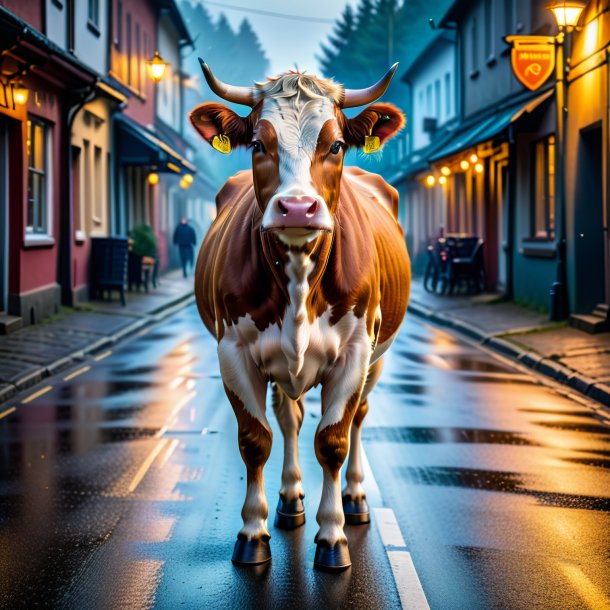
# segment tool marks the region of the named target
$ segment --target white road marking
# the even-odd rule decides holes
[[[91,370],[91,366],[87,365],[75,371],[74,371],[63,378],[63,381],[68,381],[74,378]]]
[[[112,354],[112,350],[108,350],[94,357],[94,361],[98,362],[108,357]]]
[[[21,404],[27,404],[31,402],[37,398],[45,394],[53,389],[53,385],[48,385],[30,395],[21,401]]]
[[[0,413],[0,419],[1,419],[7,416],[16,411],[16,407],[13,406],[4,411]]]
[[[385,547],[396,547],[405,548],[406,544],[403,537],[393,511],[391,508],[375,508],[373,511],[375,515],[376,523],[379,530],[382,541]]]
[[[429,606],[420,582],[412,560],[411,555],[408,551],[387,551],[398,591],[402,607],[411,610],[429,610]]]
[[[410,553],[392,509],[383,507],[372,508],[374,519],[389,560],[402,608],[409,610],[429,610],[429,606]],[[368,498],[369,489],[371,492],[371,505],[382,503],[380,492],[363,447],[362,448],[362,458]]]
[[[144,461],[129,485],[128,490],[129,493],[134,492],[152,465],[154,461],[161,451],[169,441],[166,439],[162,439],[157,444]]]

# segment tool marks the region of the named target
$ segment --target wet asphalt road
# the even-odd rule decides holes
[[[305,528],[286,533],[271,526],[272,563],[257,569],[236,568],[229,562],[240,519],[245,473],[237,447],[235,419],[222,390],[213,341],[205,332],[192,306],[155,328],[36,387],[0,408],[0,608],[111,608],[400,608],[400,597],[375,518],[370,526],[346,527],[354,566],[339,576],[313,571],[315,516],[321,488],[321,472],[313,452],[313,437],[320,407],[315,392],[308,396],[301,442],[307,521]],[[392,508],[431,608],[610,609],[610,427],[585,406],[555,392],[482,351],[410,316],[386,361],[386,370],[372,398],[362,438],[373,476],[364,481],[371,506]],[[271,523],[280,481],[282,438],[271,410],[275,444],[265,472]],[[28,402],[29,397],[50,386],[49,390]]]

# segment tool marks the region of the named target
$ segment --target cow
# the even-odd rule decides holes
[[[339,572],[352,565],[343,525],[370,523],[369,510],[362,484],[361,429],[368,407],[367,397],[381,375],[383,355],[396,337],[408,304],[411,277],[410,264],[403,234],[397,219],[398,193],[379,176],[353,167],[342,168],[345,152],[351,148],[377,149],[404,126],[405,116],[393,104],[373,103],[385,92],[395,71],[397,63],[376,84],[366,89],[350,90],[331,80],[293,71],[244,88],[221,82],[200,58],[203,73],[211,89],[223,100],[252,107],[244,118],[222,103],[206,102],[191,110],[190,120],[203,139],[222,152],[244,145],[252,150],[252,170],[238,172],[223,185],[216,197],[217,215],[200,249],[195,274],[195,296],[202,321],[217,341],[217,352],[224,389],[237,419],[239,449],[247,471],[246,492],[242,512],[243,522],[231,560],[238,565],[257,565],[271,560],[263,470],[272,445],[272,430],[266,415],[266,395],[270,385],[272,406],[285,441],[280,493],[275,526],[292,530],[305,522],[303,489],[298,458],[298,436],[304,414],[304,397],[311,388],[321,385],[321,416],[315,435],[315,453],[323,474],[314,569]],[[368,105],[355,118],[347,118],[342,109]],[[341,489],[340,472],[349,450],[345,489]]]

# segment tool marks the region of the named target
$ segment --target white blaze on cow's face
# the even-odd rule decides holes
[[[325,190],[316,177],[320,172],[315,169],[320,163],[320,156],[335,155],[339,157],[339,162],[334,169],[336,181],[340,179],[344,146],[336,116],[334,102],[326,96],[314,94],[301,88],[290,94],[283,91],[265,96],[253,138],[253,162],[255,181],[259,202],[264,209],[263,230],[274,230],[281,240],[290,245],[302,245],[314,239],[323,231],[332,231],[333,225],[330,208],[333,202],[327,201]],[[330,145],[326,142],[329,133],[332,140]],[[261,159],[262,154],[273,159]],[[320,146],[326,150],[320,155]],[[321,134],[327,134],[326,138],[321,138]]]

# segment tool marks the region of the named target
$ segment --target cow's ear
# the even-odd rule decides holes
[[[346,118],[344,130],[344,137],[349,147],[364,147],[366,136],[377,136],[381,146],[389,139],[395,135],[403,128],[406,123],[405,114],[392,104],[384,103],[376,103],[366,108],[358,115],[352,119]]]
[[[229,152],[232,148],[249,144],[252,138],[252,129],[250,117],[242,117],[221,103],[210,102],[197,106],[190,114],[190,120],[195,128],[208,143],[222,152]],[[227,137],[230,143],[229,151],[222,147],[219,142],[226,142]]]

